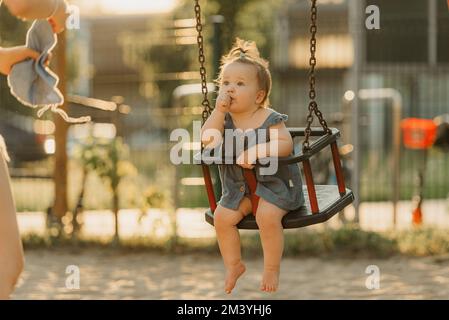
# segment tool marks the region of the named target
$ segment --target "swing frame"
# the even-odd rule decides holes
[[[317,13],[316,0],[311,0],[310,57],[309,62],[310,66],[309,79],[310,86],[309,95],[310,100],[308,109],[307,126],[303,128],[288,128],[293,140],[298,137],[304,137],[302,152],[297,152],[291,157],[276,158],[279,165],[286,165],[301,162],[303,166],[303,170],[306,184],[303,188],[304,195],[308,200],[304,205],[295,210],[288,212],[282,219],[283,228],[298,228],[324,222],[353,202],[354,198],[353,192],[346,188],[337,143],[340,133],[337,128],[329,128],[316,102],[315,81],[316,51]],[[337,185],[315,185],[310,162],[311,157],[330,145],[337,182]],[[204,50],[204,42],[202,34],[201,11],[199,0],[195,0],[196,28],[197,32],[198,52],[203,98],[202,104],[204,109],[202,114],[203,124],[214,109],[209,105]],[[254,169],[242,169],[244,178],[250,189],[250,198],[252,205],[252,214],[246,216],[236,225],[240,229],[258,229],[255,217],[257,210],[259,198],[256,194],[257,181]],[[206,221],[214,226],[214,213],[217,207],[217,203],[213,186],[209,165],[201,160],[198,162],[201,164],[210,208],[205,214]],[[313,114],[317,116],[322,128],[312,128]],[[309,137],[319,137],[309,144]],[[221,163],[229,163],[223,158]],[[264,160],[259,162],[266,163]]]
[[[279,165],[286,165],[302,162],[306,184],[303,188],[306,199],[306,204],[295,210],[291,211],[284,216],[282,221],[283,227],[287,229],[303,227],[319,223],[325,222],[352,202],[354,198],[352,191],[346,188],[337,145],[337,141],[340,136],[339,130],[335,128],[331,128],[332,133],[327,136],[322,128],[314,128],[311,135],[318,137],[310,146],[308,150],[296,153],[294,155],[277,159]],[[337,185],[315,185],[310,163],[310,159],[324,148],[330,146],[332,154],[334,168],[336,173]],[[256,175],[253,169],[242,169],[245,180],[249,187],[250,191],[250,199],[252,203],[253,210],[253,214],[245,217],[237,226],[240,229],[258,229],[255,220],[259,198],[255,193],[257,185]],[[210,208],[205,214],[206,221],[212,225],[214,224],[214,219],[213,215],[217,206],[209,165],[201,163]],[[293,139],[305,136],[305,128],[287,128]]]

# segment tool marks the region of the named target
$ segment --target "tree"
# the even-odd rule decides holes
[[[55,217],[59,220],[64,217],[68,210],[67,189],[68,180],[67,173],[67,165],[68,159],[66,147],[67,143],[67,134],[69,126],[60,116],[54,116],[55,130],[55,160],[54,171],[55,199],[53,211]],[[58,87],[64,97],[66,96],[66,79],[65,75],[66,71],[66,42],[65,31],[59,35],[59,36],[56,54],[56,72],[59,76],[60,79]],[[66,101],[60,108],[67,111]]]
[[[199,78],[180,79],[173,75],[187,71],[198,72],[196,33],[191,34],[192,28],[175,27],[172,21],[194,18],[193,0],[182,0],[170,16],[160,19],[154,18],[150,27],[144,32],[126,32],[121,35],[120,41],[125,53],[124,58],[127,65],[140,71],[142,80],[152,84],[152,98],[156,99],[158,105],[162,107],[169,107],[173,104],[171,100],[173,90],[181,84],[198,82]],[[241,0],[230,3],[226,0],[199,1],[202,7],[202,21],[205,26],[203,34],[205,42],[205,46],[208,77],[209,82],[218,76],[214,74],[211,38],[213,35],[210,17],[214,15],[223,15],[226,21],[222,26],[221,46],[225,51],[229,49],[237,36],[256,41],[263,55],[269,58],[272,41],[272,28],[275,10],[282,2],[282,0],[267,0],[262,7],[260,1],[250,0]],[[185,40],[189,44],[182,44]]]
[[[119,244],[119,226],[118,215],[120,206],[120,194],[119,190],[120,182],[127,176],[136,174],[136,168],[127,159],[129,155],[128,147],[123,143],[122,138],[117,137],[112,140],[108,141],[100,139],[96,140],[92,138],[86,143],[81,154],[81,158],[84,165],[88,170],[95,171],[108,185],[112,194],[112,210],[114,214],[115,222],[115,230],[113,244]]]
[[[203,24],[209,23],[208,17],[212,15],[222,15],[224,19],[223,29],[221,43],[225,53],[232,45],[236,37],[252,40],[256,41],[260,51],[264,57],[269,58],[273,41],[273,24],[277,10],[285,0],[264,0],[262,6],[260,0],[244,0],[234,1],[231,3],[227,0],[208,0],[206,1],[200,1],[203,17],[202,15]],[[184,0],[179,6],[174,15],[177,18],[187,18],[186,15],[194,16],[193,5],[191,0]]]

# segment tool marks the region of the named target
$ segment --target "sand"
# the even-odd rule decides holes
[[[223,280],[224,272],[221,257],[212,255],[162,255],[154,253],[142,253],[124,254],[89,250],[73,253],[45,250],[31,250],[26,252],[26,266],[12,299],[449,299],[449,257],[432,257],[418,258],[396,257],[388,259],[357,259],[287,258],[283,260],[279,292],[269,294],[258,291],[262,268],[262,258],[246,260],[247,271],[240,279],[234,292],[230,295],[223,294]],[[380,276],[379,289],[368,289],[366,285],[367,278],[373,275],[365,272],[370,264],[379,267]],[[80,273],[80,289],[71,289],[66,287],[66,279],[73,280],[73,273],[66,274],[69,265],[77,265]],[[69,280],[69,285],[77,283]]]

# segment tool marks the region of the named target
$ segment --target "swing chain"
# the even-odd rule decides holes
[[[309,112],[307,118],[307,126],[305,130],[305,139],[303,143],[303,149],[306,150],[310,149],[309,140],[312,131],[311,129],[311,125],[314,119],[313,116],[313,112],[316,115],[321,125],[325,131],[329,134],[331,133],[331,130],[329,129],[321,111],[319,110],[317,102],[315,101],[316,97],[315,85],[316,83],[315,74],[316,60],[315,53],[316,55],[316,50],[317,16],[317,11],[316,0],[311,0],[311,24],[309,30],[311,35],[310,44],[310,56],[309,63],[310,67],[309,74],[309,98],[310,100],[308,108]]]
[[[204,40],[202,34],[203,27],[201,21],[201,8],[199,2],[199,0],[195,0],[195,4],[194,8],[196,17],[197,43],[198,45],[198,58],[200,65],[201,85],[203,97],[202,106],[203,106],[202,119],[202,124],[204,124],[209,116],[212,112],[213,108],[211,108],[210,103],[208,99],[208,93],[206,73],[205,63],[204,46]]]

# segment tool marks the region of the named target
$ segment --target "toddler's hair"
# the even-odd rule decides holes
[[[219,75],[217,81],[218,85],[221,85],[223,76],[224,67],[229,64],[235,62],[243,63],[252,65],[256,67],[259,86],[261,90],[265,91],[265,95],[261,104],[264,108],[269,106],[269,95],[271,91],[272,83],[271,74],[268,68],[269,64],[267,60],[263,59],[260,55],[259,51],[254,41],[247,41],[237,38],[236,41],[228,54],[222,57]]]

